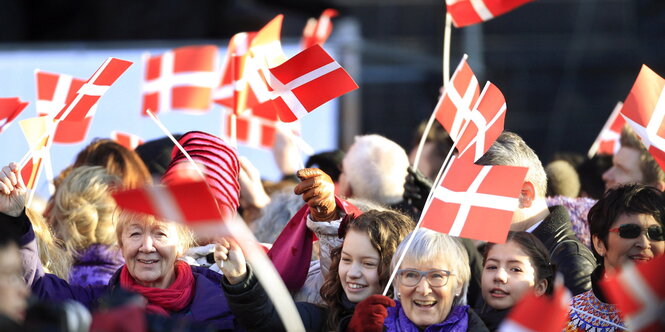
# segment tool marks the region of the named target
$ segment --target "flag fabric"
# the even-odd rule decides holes
[[[0,98],[0,133],[9,126],[12,121],[28,106],[28,102],[21,102],[17,96],[12,98]]]
[[[333,27],[332,22],[332,18],[338,15],[337,11],[333,9],[325,9],[320,16],[318,20],[314,18],[310,18],[307,22],[303,32],[301,43],[301,49],[306,49],[317,44],[323,45],[330,35]]]
[[[275,134],[279,126],[286,126],[286,130],[291,130],[295,135],[299,135],[300,130],[300,126],[298,122],[288,123],[283,123],[279,121],[271,103],[264,103],[237,116],[233,117],[231,112],[227,112],[224,116],[224,120],[222,133],[224,138],[230,141],[233,139],[232,132],[233,121],[235,120],[235,137],[238,143],[241,143],[249,147],[263,149],[270,149],[274,147],[275,139]]]
[[[658,163],[663,170],[665,168],[665,93],[663,93],[665,86],[665,80],[644,64],[621,110],[621,114],[626,121],[635,131],[640,138],[647,149]]]
[[[622,129],[626,122],[624,118],[620,116],[620,112],[623,106],[623,102],[618,102],[602,129],[598,136],[592,145],[588,152],[588,157],[591,158],[596,154],[609,155],[613,155],[620,149],[620,138]]]
[[[502,166],[482,166],[474,164],[470,158],[462,158],[454,157],[448,170],[440,182],[433,189],[433,196],[429,204],[425,206],[423,213],[422,227],[455,236],[498,243],[504,243],[508,233],[514,211],[518,208],[518,197],[528,169],[524,167]]]
[[[605,295],[610,299],[610,303],[615,303],[621,313],[625,318],[627,327],[630,331],[647,332],[665,331],[665,285],[662,274],[665,269],[665,255],[661,255],[648,262],[637,264],[626,265],[619,274],[608,278],[599,282]]]
[[[166,185],[167,186],[150,186],[118,192],[112,194],[119,207],[127,211],[151,215],[161,220],[175,221],[191,225],[221,221],[221,217],[215,199],[204,181],[193,181]]]
[[[556,282],[553,293],[551,297],[546,295],[538,296],[532,291],[526,294],[511,310],[498,329],[499,332],[558,332],[563,331],[568,319],[569,304],[571,296],[570,291],[566,289],[562,282]]]
[[[252,39],[256,36],[256,32],[242,32],[236,34],[231,38],[224,61],[222,68],[221,80],[219,86],[215,89],[213,98],[215,103],[226,107],[233,110],[238,114],[245,110],[236,109],[236,105],[238,105],[239,89],[245,88],[243,77],[244,67]]]
[[[111,139],[116,142],[130,150],[134,150],[140,145],[144,143],[143,139],[136,135],[122,132],[118,131],[111,131]]]
[[[85,80],[76,78],[69,75],[52,73],[36,70],[35,77],[37,95],[36,108],[38,116],[47,116],[52,118],[68,104],[72,102],[76,96],[80,88],[85,84]],[[79,143],[84,141],[97,108],[96,103],[89,110],[83,120],[77,121],[73,120],[61,121],[57,125],[53,139],[53,143],[66,144],[72,144]]]
[[[99,68],[78,90],[73,100],[65,105],[54,117],[55,120],[64,121],[82,121],[86,118],[101,97],[110,87],[132,64],[132,62],[111,57],[106,59],[104,63]]]
[[[506,13],[533,0],[446,0],[447,12],[451,15],[454,26],[458,28],[490,20],[495,17]]]
[[[269,69],[270,74],[269,83],[273,91],[273,100],[279,119],[284,122],[293,122],[303,117],[321,105],[333,99],[358,88],[356,84],[347,72],[319,45],[315,45],[299,53],[281,65]]]
[[[201,46],[189,46],[177,48],[158,56],[145,55],[143,60],[144,68],[144,79],[142,87],[142,114],[147,115],[147,109],[156,114],[161,111],[176,110],[199,113],[208,111],[212,105],[212,91],[219,83],[218,60],[218,48],[213,45],[203,45]]]
[[[34,189],[38,181],[43,165],[43,161],[47,156],[50,136],[47,134],[52,130],[50,126],[54,125],[51,119],[44,117],[36,117],[19,121],[19,123],[32,155],[24,165],[19,165],[21,167],[21,175],[25,184],[28,189]]]

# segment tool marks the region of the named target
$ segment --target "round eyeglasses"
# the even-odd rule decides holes
[[[426,277],[427,281],[431,287],[441,287],[446,285],[450,275],[455,275],[449,271],[445,270],[432,270],[422,271],[414,269],[399,269],[398,274],[400,283],[404,286],[411,287],[417,286],[420,282],[423,277]]]
[[[610,229],[609,232],[618,232],[619,236],[623,238],[630,239],[638,238],[641,234],[646,233],[648,239],[652,241],[663,241],[665,240],[662,227],[661,225],[652,225],[645,229],[637,224],[623,224],[616,228]]]

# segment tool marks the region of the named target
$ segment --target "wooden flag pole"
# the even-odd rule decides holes
[[[443,86],[444,92],[450,80],[450,55],[451,33],[452,18],[447,12],[445,22],[443,48]],[[413,168],[417,170],[426,139],[436,117],[436,106],[430,117],[424,130],[417,149],[414,161]]]

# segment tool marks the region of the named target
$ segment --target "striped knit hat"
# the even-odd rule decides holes
[[[201,165],[208,184],[219,205],[223,218],[234,216],[239,205],[239,195],[240,187],[238,177],[240,168],[236,150],[214,135],[198,131],[190,131],[180,138],[179,142],[195,162]],[[166,171],[162,177],[162,183],[169,184],[194,180],[198,180],[198,175],[190,176],[183,174],[180,170],[189,163],[186,156],[175,146],[172,152],[172,157]]]

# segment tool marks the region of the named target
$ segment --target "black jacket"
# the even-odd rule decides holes
[[[249,265],[246,270],[248,270],[247,277],[241,282],[233,286],[223,277],[222,284],[228,303],[238,322],[249,331],[286,331],[273,304],[265,291],[257,279]],[[304,326],[307,331],[327,331],[328,309],[310,303],[300,302],[296,302],[296,306],[302,320]],[[337,330],[344,331],[349,319],[353,312],[354,306],[351,302],[346,301],[344,305],[345,310],[342,314],[342,318]]]
[[[591,289],[591,279],[590,277],[596,266],[596,261],[591,251],[583,244],[578,240],[572,229],[568,212],[563,206],[554,206],[550,208],[550,214],[532,233],[546,246],[550,253],[551,260],[556,266],[558,271],[563,274],[565,286],[575,295],[582,293]]]

